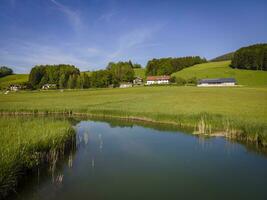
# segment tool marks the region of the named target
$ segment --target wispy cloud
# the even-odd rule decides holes
[[[47,45],[43,43],[36,43],[19,40],[9,40],[9,46],[4,49],[0,49],[0,58],[1,62],[0,65],[17,66],[21,66],[16,68],[16,72],[24,73],[29,72],[30,68],[35,65],[42,64],[63,64],[61,63],[72,64],[83,68],[81,70],[88,70],[87,67],[92,65],[89,60],[85,58],[85,54],[80,54],[87,51],[84,49],[76,49],[70,52],[66,51],[64,46],[58,46],[56,47],[52,45]]]
[[[80,17],[79,12],[64,5],[55,0],[49,0],[68,18],[68,19],[71,24],[76,30],[81,28],[82,26],[82,21]]]
[[[109,60],[110,59],[117,59],[128,53],[131,50],[136,48],[140,48],[148,46],[159,45],[159,43],[151,43],[150,39],[152,38],[153,34],[154,34],[162,27],[160,26],[157,26],[153,27],[139,28],[129,32],[119,37],[118,42],[118,46],[116,50],[112,52],[107,56]]]
[[[117,13],[113,10],[112,10],[108,11],[108,12],[101,15],[98,19],[100,21],[110,22],[112,19],[116,14]]]

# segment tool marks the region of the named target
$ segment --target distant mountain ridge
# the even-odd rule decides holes
[[[234,58],[234,53],[236,52],[229,52],[231,53],[224,54],[215,58],[214,58],[209,61],[215,62],[219,61],[223,61],[232,60],[233,56]]]

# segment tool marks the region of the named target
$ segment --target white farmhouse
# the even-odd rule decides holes
[[[170,80],[170,76],[163,75],[165,76],[148,76],[147,78],[146,85],[159,84],[169,84]]]
[[[122,88],[126,88],[133,87],[133,84],[128,82],[124,82],[126,83],[120,83],[120,86],[118,87]]]
[[[220,78],[218,79],[203,79],[199,80],[197,86],[200,87],[210,87],[227,86],[235,86],[236,84],[236,80],[233,78]]]

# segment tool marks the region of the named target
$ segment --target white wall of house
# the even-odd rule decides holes
[[[147,85],[156,84],[169,84],[169,80],[157,80],[153,81],[147,81]]]
[[[120,88],[127,88],[132,87],[132,84],[120,84]]]
[[[223,83],[215,84],[203,83],[196,85],[199,87],[214,87],[229,86],[235,86],[235,83],[233,82],[229,83]]]

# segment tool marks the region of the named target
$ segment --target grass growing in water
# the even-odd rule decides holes
[[[63,154],[66,148],[65,144],[70,144],[74,136],[74,132],[68,121],[48,118],[33,118],[11,117],[0,117],[0,193],[0,199],[8,194],[8,192],[16,187],[18,179],[26,170],[35,168],[44,162],[52,163],[61,155]]]

